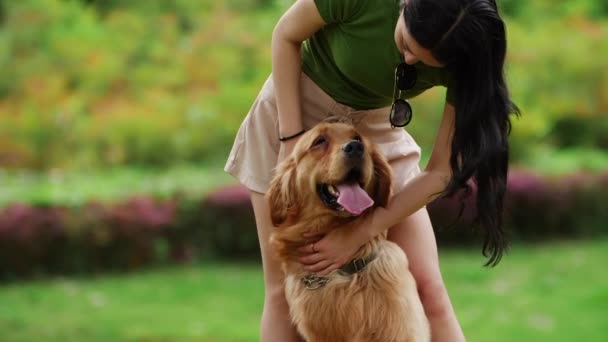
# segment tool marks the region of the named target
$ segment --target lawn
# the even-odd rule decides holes
[[[263,300],[262,275],[258,264],[241,265],[218,263],[155,270],[122,276],[110,275],[84,279],[64,278],[0,286],[0,340],[7,341],[256,341],[259,315]],[[441,253],[443,273],[459,318],[469,341],[608,341],[608,275],[601,260],[607,260],[608,240],[588,242],[554,243],[539,246],[516,246],[496,269],[481,268],[482,259],[476,251],[446,250]]]

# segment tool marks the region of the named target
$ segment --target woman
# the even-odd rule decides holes
[[[350,118],[360,132],[371,138],[389,160],[395,176],[394,196],[386,208],[377,209],[361,227],[353,230],[349,239],[338,241],[331,233],[302,248],[301,262],[312,272],[324,275],[343,265],[366,240],[383,231],[407,253],[425,310],[431,324],[434,341],[463,341],[464,337],[455,315],[440,273],[435,238],[425,205],[441,194],[449,195],[466,186],[471,177],[477,185],[478,221],[485,232],[484,255],[489,255],[489,265],[498,262],[506,245],[503,233],[501,215],[508,163],[509,114],[517,111],[511,100],[502,74],[506,51],[505,26],[498,13],[495,0],[408,0],[401,4],[398,0],[297,0],[281,18],[275,28],[272,40],[272,76],[268,79],[240,129],[225,169],[250,189],[262,254],[265,282],[265,302],[261,325],[261,341],[297,341],[297,334],[291,325],[283,290],[281,271],[268,245],[268,236],[272,229],[268,206],[264,198],[275,165],[291,151],[300,133],[331,115]],[[409,106],[402,97],[411,98],[434,86],[448,87],[443,116],[429,163],[422,172],[418,168],[419,148],[406,131],[400,128],[408,123]]]

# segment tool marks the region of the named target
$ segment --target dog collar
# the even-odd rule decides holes
[[[360,272],[365,269],[368,264],[375,259],[377,255],[376,252],[372,252],[372,253],[362,258],[357,258],[353,259],[338,269],[338,273],[339,272],[344,275],[353,275]],[[324,286],[331,280],[327,277],[323,277],[312,275],[308,275],[304,277],[303,276],[302,280],[306,288],[310,290],[314,290]]]
[[[362,258],[357,258],[353,259],[349,262],[339,268],[339,273],[340,272],[346,275],[352,275],[360,272],[372,261],[377,257],[376,252],[375,251]]]

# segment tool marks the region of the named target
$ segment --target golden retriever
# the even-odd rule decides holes
[[[386,233],[381,234],[367,243],[358,251],[353,260],[325,277],[317,277],[307,272],[299,262],[297,249],[311,243],[304,236],[328,233],[331,229],[345,232],[370,212],[369,207],[386,205],[391,195],[391,170],[387,162],[368,139],[358,134],[353,126],[343,123],[321,123],[308,132],[297,142],[291,155],[279,164],[267,195],[270,206],[272,222],[276,229],[271,236],[272,245],[278,254],[285,274],[285,291],[293,322],[302,336],[309,342],[405,342],[430,341],[430,328],[418,295],[415,281],[409,270],[407,257],[398,245],[386,239]]]

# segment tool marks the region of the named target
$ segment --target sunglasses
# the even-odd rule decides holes
[[[398,65],[395,70],[395,81],[393,95],[394,100],[390,110],[389,120],[392,128],[399,127],[404,127],[409,124],[412,118],[412,108],[408,101],[401,98],[401,92],[413,88],[417,80],[417,73],[415,67],[404,62]]]

